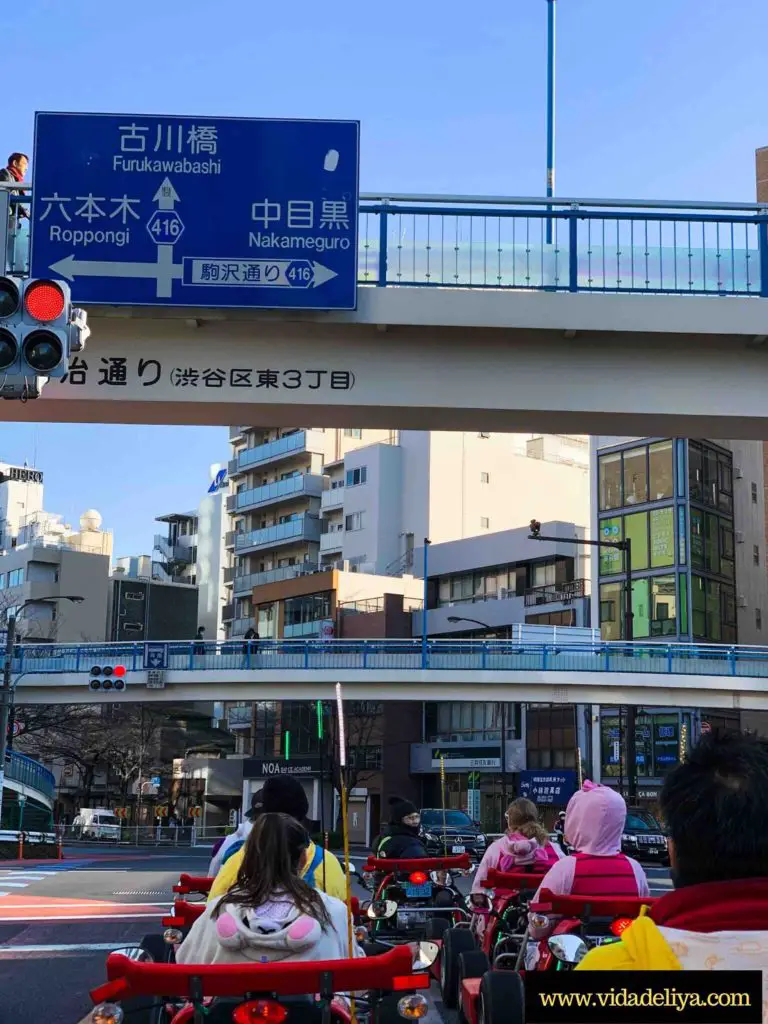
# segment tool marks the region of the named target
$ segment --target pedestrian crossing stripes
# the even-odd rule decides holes
[[[33,884],[42,882],[61,873],[62,868],[40,870],[36,869],[14,868],[0,868],[0,898],[19,894],[16,890],[24,889]]]

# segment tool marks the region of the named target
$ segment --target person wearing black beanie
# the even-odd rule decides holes
[[[374,841],[373,848],[375,856],[393,859],[415,859],[428,857],[428,853],[420,838],[420,814],[416,806],[410,801],[397,797],[393,797],[389,799],[390,813],[390,823],[383,828],[380,836]]]

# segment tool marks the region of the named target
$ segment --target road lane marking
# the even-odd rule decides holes
[[[6,911],[20,909],[45,909],[68,908],[79,908],[83,909],[111,907],[122,908],[134,906],[141,907],[166,907],[168,915],[172,912],[168,901],[156,902],[124,902],[84,898],[78,901],[73,902],[37,903],[15,903],[6,905],[2,909]],[[17,900],[23,897],[16,896]]]
[[[20,954],[42,952],[46,953],[59,952],[83,952],[113,950],[127,947],[119,942],[108,943],[78,944],[23,945],[17,946],[0,946],[0,954],[9,953]]]
[[[14,882],[4,878],[2,880],[2,884],[7,887],[26,888],[29,883],[27,882]]]
[[[48,918],[39,918],[27,915],[0,916],[0,923],[39,921],[45,921],[49,924],[54,924],[63,921],[93,920],[108,921],[122,919],[157,918],[165,917],[167,913],[157,913],[102,914],[58,915],[54,919]]]

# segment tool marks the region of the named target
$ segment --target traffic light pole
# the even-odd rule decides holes
[[[12,660],[16,629],[16,616],[9,616],[7,620],[7,628],[2,683],[0,690],[0,823],[2,819],[3,792],[7,745],[7,736],[12,700]]]
[[[632,551],[630,538],[618,541],[608,541],[578,538],[548,536],[540,534],[541,524],[536,520],[531,520],[529,539],[534,540],[613,549],[623,552],[626,578],[624,598],[624,640],[632,642],[634,638],[633,627],[632,583]],[[626,720],[626,748],[628,787],[628,803],[634,806],[637,802],[636,726],[636,708],[628,704]],[[619,710],[620,732],[622,711],[620,706]],[[622,752],[620,743],[619,758],[621,763]]]

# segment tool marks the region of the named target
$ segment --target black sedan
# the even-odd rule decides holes
[[[627,813],[627,817],[622,840],[622,852],[639,860],[654,862],[663,865],[669,865],[669,857],[666,838],[663,827],[651,813],[643,809],[635,808],[630,808]]]
[[[430,855],[458,855],[466,852],[474,856],[479,860],[483,857],[487,844],[486,836],[475,822],[462,810],[427,808],[421,810],[421,830],[420,837]]]

